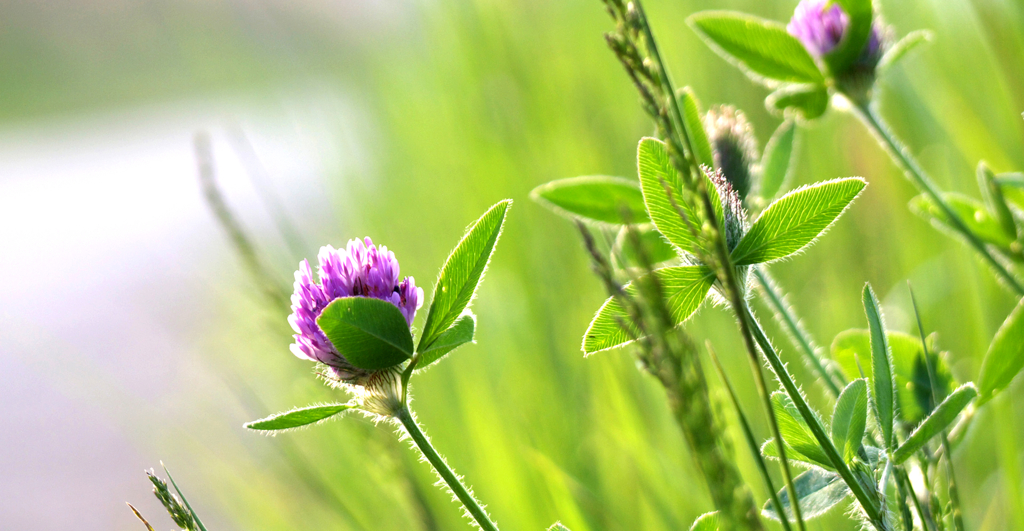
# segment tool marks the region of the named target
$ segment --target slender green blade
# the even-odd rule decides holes
[[[165,465],[161,461],[161,465],[175,490],[178,496],[185,505],[185,506],[191,514],[196,523],[199,527],[201,531],[207,531],[207,530],[199,517],[191,506],[189,502],[177,485],[173,477]]]
[[[760,195],[767,200],[773,199],[785,185],[792,166],[793,154],[796,141],[796,133],[797,129],[793,120],[785,120],[776,130],[767,144],[761,163]]]
[[[417,368],[422,369],[439,360],[455,349],[467,343],[473,342],[475,338],[476,316],[468,310],[457,319],[453,325],[440,335],[437,340],[433,342],[427,350],[419,352],[419,360]]]
[[[794,485],[796,489],[803,518],[809,520],[822,516],[849,496],[851,491],[838,474],[814,468],[794,478]],[[787,489],[782,489],[778,494],[785,513],[789,521],[794,519],[791,500]],[[780,516],[769,501],[762,510],[762,515],[780,522]]]
[[[887,449],[894,450],[896,442],[893,435],[895,418],[895,406],[896,384],[893,374],[890,350],[884,322],[884,317],[879,306],[878,300],[869,284],[866,284],[863,291],[863,303],[869,326],[871,350],[871,363],[873,378],[872,397],[872,405],[875,411],[877,421],[883,437],[883,442]]]
[[[508,199],[499,202],[493,206],[468,228],[466,233],[450,254],[442,268],[435,286],[425,325],[419,341],[418,351],[427,350],[440,335],[451,326],[469,306],[483,277],[502,230],[507,211],[513,201]]]
[[[717,511],[703,514],[696,519],[692,525],[689,531],[719,531],[720,527],[720,519]]]
[[[803,120],[807,121],[815,119],[823,115],[828,110],[829,96],[828,89],[822,84],[796,84],[794,85],[786,85],[772,92],[766,99],[766,106],[771,111],[788,115],[794,114]]]
[[[748,265],[780,259],[797,252],[810,244],[833,224],[866,186],[866,182],[859,178],[843,178],[823,182],[800,188],[785,195],[768,206],[756,220],[732,253],[733,260],[736,265]]]
[[[536,187],[531,193],[531,198],[561,215],[571,218],[577,218],[591,222],[618,225],[630,223],[645,223],[649,220],[641,191],[637,181],[620,177],[602,176],[582,176],[553,181]]]
[[[555,523],[549,527],[547,531],[570,531],[568,528],[559,522]]]
[[[956,193],[944,193],[942,197],[968,229],[984,242],[1006,250],[1013,242],[1015,237],[1009,234],[995,217],[990,214],[983,203],[972,198]],[[959,238],[961,234],[953,226],[943,210],[926,195],[922,194],[912,199],[910,203],[911,210],[940,230],[952,236]]]
[[[928,375],[921,341],[917,336],[889,330],[887,334],[897,384],[898,400],[898,418],[911,425],[921,422],[933,406],[931,383]],[[835,360],[844,376],[849,380],[860,378],[862,369],[869,382],[869,387],[875,385],[871,365],[868,361],[871,357],[870,332],[865,329],[851,329],[837,334],[831,346],[831,358]],[[957,384],[944,357],[937,354],[933,335],[929,342],[929,357],[936,374],[936,393],[941,401]]]
[[[696,95],[690,87],[680,89],[677,97],[681,105],[686,129],[692,143],[698,163],[711,167],[715,167],[712,149],[704,127],[702,119],[703,113]]]
[[[317,319],[317,324],[338,351],[354,366],[368,370],[379,370],[394,366],[411,357],[413,353],[413,341],[409,326],[400,310],[388,301],[365,297],[342,297],[334,300],[325,308]]]
[[[142,515],[131,503],[126,503],[130,509],[134,514],[145,526],[148,531],[155,531],[153,527],[149,523]]]
[[[1024,366],[1024,300],[1022,300],[1009,315],[997,332],[983,360],[979,378],[980,397],[979,404],[985,403],[999,392],[1007,387]]]
[[[835,468],[824,451],[818,443],[810,428],[789,396],[781,391],[777,391],[771,395],[772,408],[775,413],[781,435],[786,446],[786,454],[788,459],[802,461],[831,470]],[[775,457],[779,456],[774,440],[769,440],[762,448],[762,454],[768,457]]]
[[[704,300],[714,280],[713,274],[708,268],[701,266],[678,266],[659,269],[653,272],[661,287],[675,323],[680,324],[693,314]],[[637,339],[640,332],[633,325],[628,314],[614,297],[610,297],[600,308],[586,331],[583,343],[583,352],[587,355],[624,345]],[[633,282],[624,287],[626,295],[636,297],[638,290]],[[630,328],[622,329],[623,323]]]
[[[768,79],[796,83],[822,83],[823,76],[813,59],[804,47],[796,38],[789,34],[784,26],[775,22],[735,12],[721,11],[707,11],[692,15],[687,21],[717,53],[727,60],[734,63],[757,81]]]
[[[914,50],[923,44],[928,43],[934,40],[934,33],[929,30],[917,30],[909,33],[901,39],[886,52],[881,59],[877,67],[877,71],[881,72],[889,68],[908,55],[908,53]]]
[[[346,404],[324,404],[297,408],[290,411],[275,414],[262,419],[245,424],[246,428],[259,431],[276,431],[292,429],[320,422],[352,408],[353,406]]]
[[[845,388],[837,399],[832,418],[831,427],[832,437],[834,444],[846,462],[850,462],[857,453],[862,443],[866,427],[867,413],[867,381],[863,379],[856,379]]]
[[[1000,225],[1004,233],[1012,239],[1016,240],[1018,231],[1015,217],[1010,208],[1002,192],[1002,188],[996,181],[995,175],[983,160],[977,166],[976,175],[981,193],[988,211]]]
[[[901,464],[924,446],[931,439],[947,429],[956,419],[960,413],[978,394],[977,390],[973,384],[967,383],[954,391],[936,407],[934,411],[915,429],[902,445],[898,447],[893,455],[893,459],[896,464]]]

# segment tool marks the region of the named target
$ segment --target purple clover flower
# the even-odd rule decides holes
[[[384,246],[376,247],[368,237],[363,240],[354,239],[349,241],[345,249],[335,249],[330,245],[322,247],[318,255],[320,284],[316,283],[308,260],[303,260],[295,274],[294,292],[292,296],[292,312],[288,320],[295,333],[291,350],[297,357],[324,363],[330,372],[327,376],[337,380],[356,383],[363,382],[370,372],[354,366],[339,352],[317,325],[316,320],[324,308],[336,298],[357,296],[376,298],[390,302],[400,309],[411,328],[416,311],[423,305],[423,290],[415,285],[413,277],[406,277],[399,282],[399,265],[395,255]]]
[[[844,12],[838,3],[829,4],[831,0],[802,0],[795,10],[792,18],[787,27],[788,32],[800,40],[812,55],[820,58],[832,52],[840,43],[850,23],[848,14]],[[881,46],[881,37],[877,23],[873,24],[868,43],[861,57],[877,60]]]

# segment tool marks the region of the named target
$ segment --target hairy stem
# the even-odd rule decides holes
[[[674,147],[683,152],[671,157],[673,164],[681,174],[689,177],[689,184],[700,201],[713,238],[718,265],[716,273],[739,321],[746,348],[749,355],[758,388],[779,452],[780,464],[790,497],[794,515],[800,531],[805,531],[805,526],[799,506],[799,501],[783,445],[781,435],[761,369],[753,337],[746,322],[742,317],[741,306],[745,304],[743,294],[722,229],[718,224],[715,209],[695,157],[691,140],[687,132],[668,71],[660,54],[650,25],[640,1],[634,0],[632,4],[636,10],[641,30],[645,38],[649,55],[657,66],[658,82],[667,101],[667,108],[661,113],[662,127],[667,137],[671,156]]]
[[[825,366],[826,362],[821,358],[808,332],[804,329],[775,282],[763,267],[755,267],[754,273],[759,285],[775,315],[778,321],[783,324],[798,347],[810,365],[818,374],[833,398],[838,397],[841,392],[841,385],[846,384],[841,379],[841,375],[835,374]]]
[[[839,454],[831,439],[803,396],[755,317],[748,306],[744,305],[745,316],[765,357],[782,386],[791,399],[829,460],[854,494],[871,523],[880,531],[889,531],[879,499],[868,492]]]
[[[460,501],[482,530],[487,531],[498,531],[498,527],[491,520],[483,508],[468,489],[463,485],[460,479],[437,452],[418,425],[409,409],[403,406],[396,415],[414,442],[437,473]]]
[[[1024,296],[1024,286],[992,253],[979,237],[970,230],[945,200],[936,186],[868,102],[854,102],[855,113],[904,172],[910,181],[939,207],[948,219],[951,225],[982,257],[1005,283],[1019,295]]]

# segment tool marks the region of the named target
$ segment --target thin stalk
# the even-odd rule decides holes
[[[415,420],[410,410],[403,406],[397,413],[397,417],[422,453],[438,474],[464,506],[483,531],[498,531],[498,527],[491,520],[485,511],[469,490],[463,485],[459,478],[436,451]]]
[[[941,433],[941,446],[944,451],[947,468],[947,474],[948,492],[953,512],[954,527],[956,531],[964,531],[964,527],[960,499],[952,459],[952,453],[947,433],[944,429]],[[932,409],[940,403],[937,387],[937,381],[934,368],[929,355],[923,324],[912,289],[908,281],[909,288],[921,339],[925,363],[931,389]]]
[[[962,235],[967,241],[1017,294],[1024,296],[1024,286],[991,252],[981,239],[970,230],[944,199],[936,186],[871,106],[868,102],[853,102],[853,108],[857,110],[857,115],[865,125],[902,169],[911,182],[921,191],[927,194],[949,220],[953,229]]]
[[[780,464],[799,531],[806,531],[801,509],[777,420],[771,404],[770,397],[760,365],[754,340],[746,320],[742,318],[741,308],[745,303],[735,269],[732,264],[731,255],[721,229],[718,225],[714,207],[704,182],[699,175],[691,140],[687,132],[668,71],[657,47],[652,30],[640,0],[634,0],[643,33],[647,41],[648,51],[657,65],[661,84],[671,112],[669,119],[670,131],[675,133],[678,142],[683,148],[683,155],[687,163],[687,169],[692,181],[696,186],[697,195],[701,200],[704,212],[713,233],[720,270],[717,275],[724,286],[734,311],[739,318],[740,327],[751,363],[759,393],[764,406],[779,454]]]
[[[805,421],[828,458],[855,496],[873,525],[880,531],[888,531],[881,509],[876,501],[864,488],[839,454],[830,437],[804,398],[755,317],[748,306],[744,304],[745,320],[749,322],[759,345],[773,371]]]
[[[716,274],[723,285],[737,316],[741,316],[740,305],[744,304],[742,293],[722,230],[718,225],[714,207],[695,159],[694,152],[675,94],[675,89],[659,50],[644,9],[640,0],[631,2],[636,10],[640,28],[644,36],[648,53],[657,67],[661,90],[668,103],[668,107],[662,115],[669,143],[678,145],[685,162],[685,168],[677,159],[673,161],[680,173],[690,177],[690,183],[700,200],[716,246],[715,252],[719,269]],[[777,421],[771,405],[770,398],[759,363],[755,344],[749,328],[741,317],[739,321],[747,350],[754,368],[755,378],[779,452],[780,463],[791,499],[795,517],[800,531],[806,530]]]
[[[745,439],[752,454],[767,488],[771,502],[780,518],[782,525],[786,531],[791,531],[790,524],[769,473],[764,458],[761,454],[760,449],[737,397],[715,352],[709,340],[706,344],[709,354],[733,404],[744,433]]]
[[[923,508],[912,484],[903,466],[896,468],[897,476],[897,480],[902,483],[903,487],[907,490],[907,495],[911,498],[914,507],[921,521],[925,531],[934,531],[936,527],[929,514]]]
[[[825,384],[827,389],[834,399],[841,393],[841,385],[846,383],[841,381],[837,383],[836,379],[841,377],[828,370],[813,344],[812,340],[807,332],[800,324],[792,309],[786,302],[778,287],[768,273],[761,267],[754,267],[754,274],[769,304],[778,318],[787,329],[797,345],[813,368]]]

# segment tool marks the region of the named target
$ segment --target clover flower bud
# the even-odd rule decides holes
[[[423,305],[423,289],[416,287],[413,277],[406,277],[399,282],[399,265],[395,255],[384,246],[376,247],[368,237],[363,240],[350,240],[345,249],[335,249],[330,245],[322,247],[318,255],[318,284],[315,280],[308,260],[303,260],[295,274],[294,292],[292,296],[292,314],[287,318],[295,333],[291,350],[297,357],[323,363],[327,368],[324,378],[361,385],[370,376],[370,372],[353,366],[330,341],[318,326],[316,320],[327,305],[335,299],[342,297],[369,297],[388,301],[400,309],[410,327],[416,312]]]
[[[835,50],[842,40],[850,24],[850,18],[838,3],[827,0],[802,0],[796,8],[787,28],[788,32],[800,40],[813,56],[821,58]],[[881,57],[883,49],[885,29],[877,19],[872,25],[868,41],[858,61],[863,65],[869,65],[873,68]]]
[[[721,170],[713,170],[703,165],[703,169],[718,193],[722,206],[724,225],[723,229],[729,251],[733,251],[749,228],[746,213],[739,195]]]
[[[704,118],[704,126],[713,149],[715,165],[721,170],[733,190],[737,193],[742,202],[755,187],[754,175],[751,169],[758,158],[758,150],[752,126],[743,112],[732,106],[724,105],[713,108],[707,112]]]

